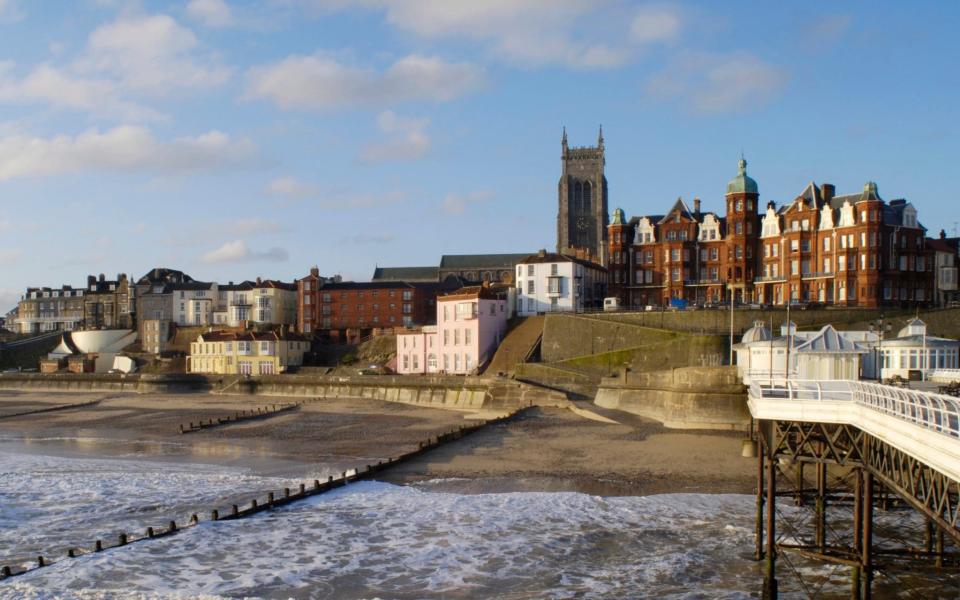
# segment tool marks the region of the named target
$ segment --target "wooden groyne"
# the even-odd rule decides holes
[[[13,566],[7,565],[0,567],[0,581],[81,556],[108,551],[132,544],[174,535],[183,530],[195,527],[204,521],[222,521],[246,518],[346,486],[351,482],[372,479],[376,474],[399,464],[409,461],[443,445],[455,441],[491,425],[505,423],[523,414],[529,408],[522,408],[510,414],[470,425],[463,425],[456,429],[419,442],[417,449],[387,460],[342,472],[340,477],[329,476],[326,481],[315,479],[310,482],[300,483],[297,488],[284,487],[279,493],[269,492],[265,498],[252,498],[249,504],[240,505],[218,506],[204,513],[193,513],[187,522],[178,524],[174,519],[161,527],[147,527],[143,534],[120,533],[115,540],[96,539],[91,546],[68,548],[65,554],[56,559],[40,555],[28,566]]]
[[[185,434],[227,425],[243,422],[269,418],[285,413],[294,411],[299,409],[302,403],[293,403],[281,405],[274,404],[268,407],[258,407],[254,410],[246,410],[238,411],[232,416],[203,420],[196,422],[190,422],[186,425],[182,424],[179,425],[179,433]]]
[[[33,415],[66,410],[84,408],[94,406],[106,399],[102,398],[86,402],[69,404],[30,410],[12,414],[0,415],[0,420],[24,416]]]

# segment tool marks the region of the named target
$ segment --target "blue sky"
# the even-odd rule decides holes
[[[705,210],[718,210],[742,149],[764,200],[789,201],[810,181],[835,183],[838,193],[853,192],[875,179],[883,197],[911,199],[932,234],[958,222],[958,123],[960,6],[936,2],[759,3],[755,2],[631,2],[624,0],[310,0],[50,1],[0,0],[0,309],[11,307],[27,285],[83,284],[88,273],[140,275],[154,266],[181,268],[197,278],[227,281],[261,276],[293,280],[318,263],[323,273],[368,280],[375,265],[435,265],[442,253],[523,252],[554,245],[561,128],[566,125],[572,145],[595,144],[599,123],[604,125],[611,210],[619,205],[630,215],[663,212],[678,196],[702,198]]]

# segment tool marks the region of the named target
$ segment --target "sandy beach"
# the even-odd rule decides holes
[[[362,399],[324,399],[305,403],[299,410],[278,417],[224,426],[185,435],[179,434],[179,424],[230,415],[239,410],[303,400],[291,398],[194,394],[105,394],[0,392],[0,442],[28,444],[36,451],[93,456],[131,455],[248,467],[260,473],[295,477],[312,471],[316,463],[347,470],[414,449],[418,442],[464,424],[468,413]],[[434,485],[467,493],[495,491],[578,491],[602,495],[640,495],[673,492],[735,493],[752,491],[754,462],[740,457],[740,433],[667,430],[656,423],[624,413],[604,412],[618,423],[592,421],[565,409],[534,408],[511,422],[490,427],[387,472],[380,478],[395,484],[444,480]],[[96,406],[7,418],[2,415],[57,405],[87,402],[102,399]]]

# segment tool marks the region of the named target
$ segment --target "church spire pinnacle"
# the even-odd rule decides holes
[[[598,145],[602,149],[604,145],[604,139],[603,135],[602,124],[599,126]]]
[[[563,147],[567,147],[568,142],[567,139],[567,135],[566,128],[567,127],[563,126],[562,141],[562,143],[561,141]]]

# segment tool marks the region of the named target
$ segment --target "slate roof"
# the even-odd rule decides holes
[[[377,267],[370,281],[399,281],[410,282],[415,281],[428,282],[434,282],[439,280],[439,268],[435,266],[419,266],[415,267]]]
[[[826,325],[812,337],[796,346],[794,350],[798,353],[829,354],[861,354],[866,353],[870,350],[863,346],[842,336],[833,326],[828,324]]]
[[[676,212],[679,212],[682,217],[691,220],[696,220],[688,207],[682,198],[678,198],[666,215],[656,222],[659,225],[663,223]]]
[[[570,262],[577,263],[590,268],[606,272],[607,268],[587,260],[572,256],[555,253],[538,253],[527,256],[516,264],[538,264],[562,262]]]
[[[473,269],[496,268],[506,268],[511,269],[521,260],[529,256],[529,252],[524,254],[476,254],[454,255],[443,255],[440,262],[439,269]]]
[[[289,332],[283,332],[279,333],[272,331],[266,332],[246,331],[242,332],[234,331],[213,331],[200,334],[199,339],[204,342],[235,341],[298,341],[309,342],[310,338],[297,333]]]

